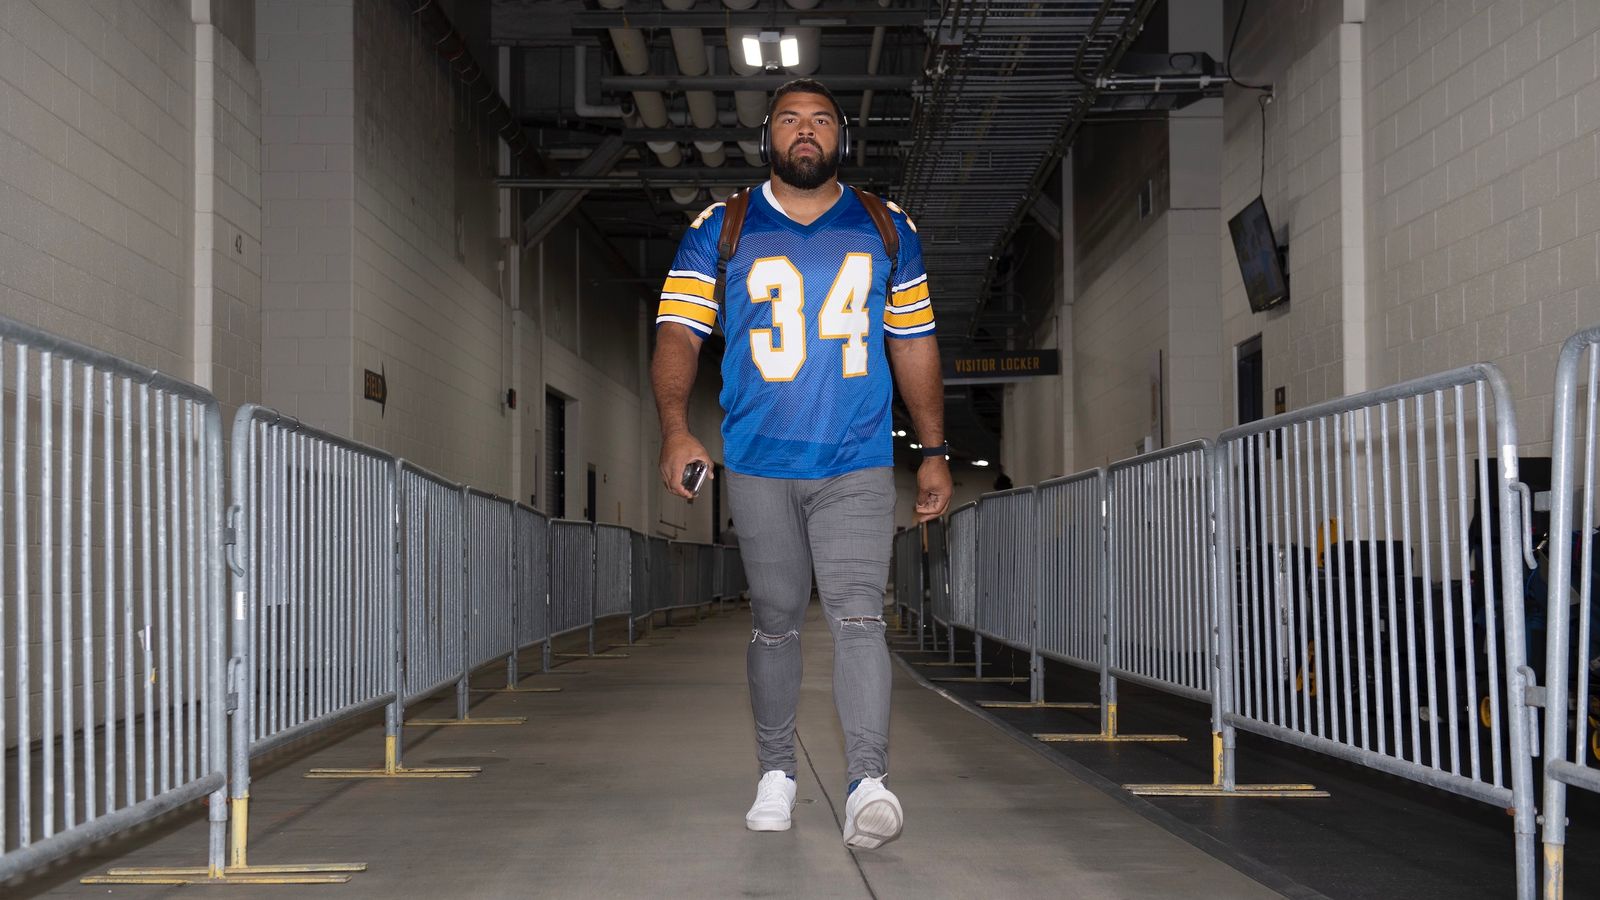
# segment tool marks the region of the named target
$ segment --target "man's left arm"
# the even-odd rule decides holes
[[[910,413],[920,444],[925,447],[937,447],[945,442],[943,415],[943,389],[940,357],[936,339],[931,335],[886,341],[890,365],[901,396]],[[919,468],[916,510],[918,523],[940,518],[946,510],[953,492],[953,484],[947,460],[941,455],[925,458]]]

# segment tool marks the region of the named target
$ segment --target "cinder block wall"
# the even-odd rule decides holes
[[[1600,323],[1600,175],[1597,171],[1597,131],[1600,127],[1600,75],[1595,64],[1600,5],[1590,0],[1533,0],[1521,3],[1478,4],[1373,2],[1365,24],[1369,142],[1373,161],[1371,250],[1374,308],[1385,329],[1377,369],[1390,381],[1480,360],[1493,361],[1505,372],[1516,399],[1522,439],[1527,450],[1544,452],[1550,436],[1550,396],[1559,343],[1576,328]]]

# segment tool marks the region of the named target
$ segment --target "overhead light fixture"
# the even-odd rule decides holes
[[[785,35],[778,30],[762,30],[756,35],[745,35],[740,42],[746,66],[759,67],[770,74],[783,68],[794,68],[800,64],[798,37]]]
[[[973,460],[972,465],[976,467],[987,467],[990,465],[989,461],[982,459]]]

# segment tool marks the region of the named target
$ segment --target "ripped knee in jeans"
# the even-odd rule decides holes
[[[886,631],[886,622],[882,616],[851,616],[835,618],[843,630],[880,631]]]
[[[751,644],[759,642],[764,646],[773,647],[780,646],[791,639],[798,640],[800,636],[798,631],[792,629],[781,635],[773,635],[765,633],[758,629],[753,629]]]

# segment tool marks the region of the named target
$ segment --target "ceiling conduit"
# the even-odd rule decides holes
[[[642,32],[638,28],[614,27],[608,30],[623,72],[630,75],[642,75],[648,73],[649,63],[648,48]],[[633,91],[633,97],[637,114],[644,127],[655,129],[667,127],[668,121],[664,97],[659,91]],[[682,153],[676,142],[664,141],[647,142],[650,150],[655,153],[663,166],[672,167],[682,163]],[[610,9],[622,9],[626,0],[599,0],[600,6]]]

